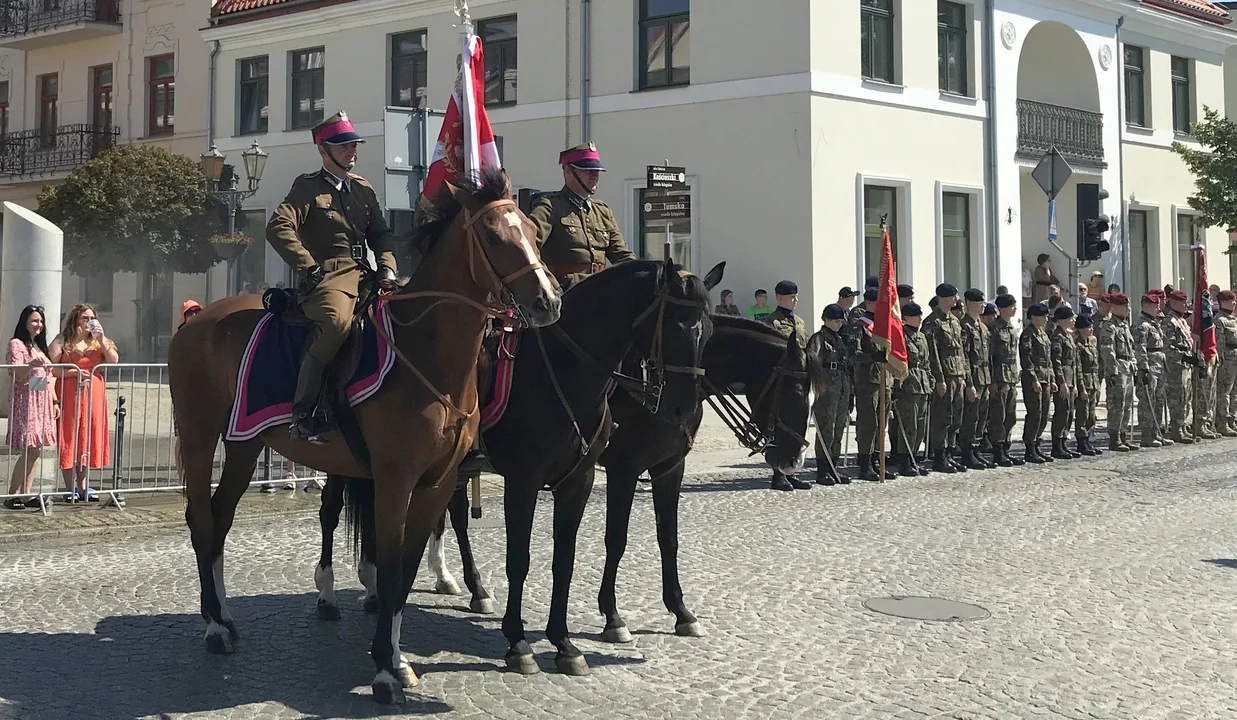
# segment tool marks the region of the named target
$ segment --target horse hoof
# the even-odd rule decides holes
[[[380,704],[401,704],[405,702],[404,689],[396,679],[384,671],[371,685],[373,696],[376,702]]]
[[[457,582],[453,579],[446,579],[437,581],[434,589],[435,593],[442,595],[451,595],[453,596],[462,594]]]
[[[601,635],[601,639],[605,642],[623,644],[632,642],[633,638],[629,630],[626,626],[607,627]]]
[[[213,633],[208,630],[205,641],[207,651],[212,654],[230,654],[234,652],[235,648],[233,640],[230,634],[225,632],[215,632]]]
[[[316,608],[318,618],[325,621],[335,621],[341,619],[341,613],[338,605],[327,603],[323,601],[318,601]]]
[[[699,621],[692,621],[690,622],[677,624],[675,628],[675,635],[682,637],[697,637],[695,638],[705,637],[706,633]]]
[[[364,613],[375,614],[379,611],[380,603],[379,597],[375,595],[373,596],[369,596],[364,599],[363,606]]]
[[[229,620],[222,623],[227,628],[230,639],[234,642],[239,640],[239,635],[234,621]]]
[[[487,615],[496,613],[496,608],[494,600],[490,598],[473,598],[470,602],[469,607],[470,611],[474,613]]]
[[[536,662],[534,656],[530,654],[524,655],[516,655],[508,654],[505,659],[508,669],[522,675],[532,675],[540,673],[540,668]]]
[[[556,666],[559,672],[565,675],[574,676],[586,676],[590,674],[590,670],[585,659],[582,655],[574,656],[563,656],[556,657]]]
[[[415,672],[409,664],[403,663],[396,669],[399,682],[403,688],[411,688],[419,685],[419,680]]]

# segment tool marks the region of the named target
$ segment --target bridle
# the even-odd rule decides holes
[[[773,396],[767,416],[757,420],[753,411],[748,409],[729,387],[719,389],[705,377],[703,383],[706,393],[706,400],[743,446],[751,451],[749,457],[776,445],[775,432],[780,429],[805,447],[809,444],[804,436],[787,425],[781,416],[780,408],[783,384],[788,379],[807,382],[808,372],[787,368],[785,356],[774,368],[761,391],[750,405],[754,409],[759,408],[771,391]]]

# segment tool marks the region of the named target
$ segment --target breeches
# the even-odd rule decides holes
[[[301,309],[317,329],[307,353],[321,362],[329,364],[335,357],[339,349],[347,339],[356,305],[356,298],[343,291],[319,286],[300,299]]]

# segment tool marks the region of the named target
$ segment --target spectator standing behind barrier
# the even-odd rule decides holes
[[[768,298],[767,291],[763,289],[757,289],[754,294],[755,304],[748,309],[746,313],[748,319],[760,321],[774,312],[774,308],[769,306],[767,302]]]
[[[720,295],[721,302],[714,308],[714,313],[720,315],[743,316],[738,307],[734,304],[733,297],[733,292],[729,289],[724,289]]]
[[[17,453],[7,495],[33,494],[33,482],[42,448],[55,445],[58,408],[55,403],[55,385],[45,366],[50,363],[46,334],[44,308],[30,304],[22,310],[7,351],[6,364],[29,366],[11,369],[11,401],[7,442],[11,452]],[[10,509],[20,509],[39,506],[39,496],[35,495],[28,500],[13,497],[5,501],[4,506]]]
[[[93,371],[99,365],[116,363],[119,359],[115,344],[107,338],[92,305],[82,303],[74,306],[67,316],[61,334],[51,343],[49,355],[53,363],[75,364],[79,372],[59,370],[61,406],[59,449],[60,465],[71,502],[81,502],[98,499],[87,486],[87,468],[103,468],[111,463],[108,432],[108,413],[104,380]]]

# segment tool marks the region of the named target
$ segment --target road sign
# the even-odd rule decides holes
[[[1058,239],[1057,228],[1057,210],[1055,200],[1049,200],[1049,224],[1048,239],[1054,241]]]
[[[643,207],[644,222],[657,221],[689,220],[691,216],[691,195],[645,195]]]
[[[675,166],[647,166],[647,185],[648,189],[671,190],[687,190],[685,167]]]
[[[1046,194],[1049,200],[1053,200],[1073,174],[1073,170],[1054,145],[1051,150],[1045,154],[1032,172],[1032,177]]]

